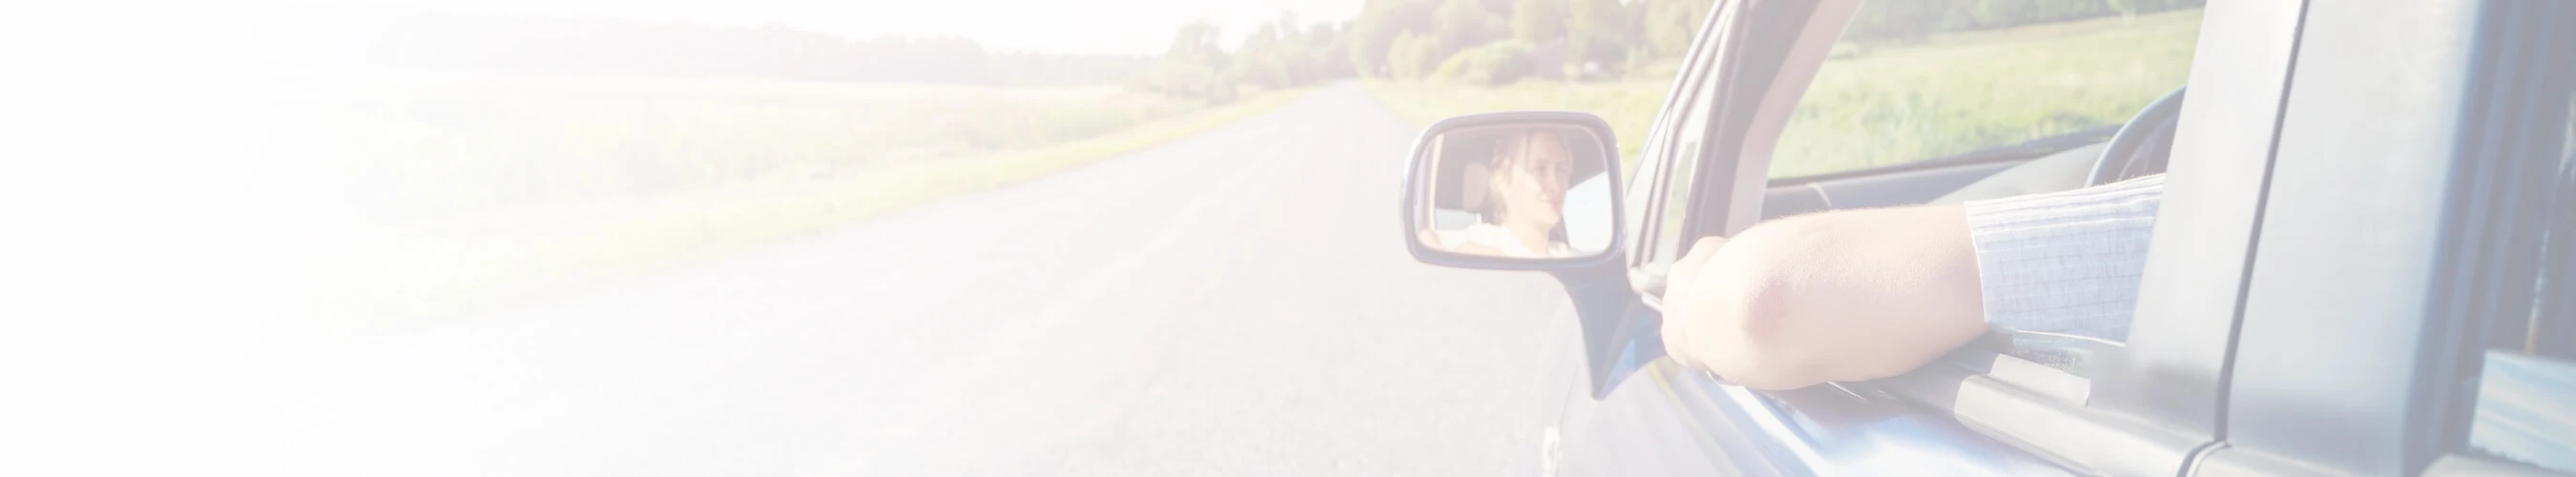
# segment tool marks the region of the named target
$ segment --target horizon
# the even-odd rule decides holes
[[[1095,55],[1160,55],[1168,47],[1178,26],[1201,19],[1218,24],[1223,44],[1232,49],[1261,24],[1277,21],[1285,11],[1301,25],[1345,21],[1359,13],[1361,0],[1249,0],[1222,2],[1193,2],[1182,0],[1130,0],[1109,4],[1028,0],[995,0],[885,4],[855,4],[783,0],[704,1],[504,0],[364,0],[328,3],[330,7],[399,12],[431,12],[686,22],[735,27],[758,27],[770,24],[854,40],[889,37],[910,38],[959,38],[971,40],[990,52]],[[314,5],[310,2],[292,1],[291,5]]]

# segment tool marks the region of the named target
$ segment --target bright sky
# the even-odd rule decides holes
[[[757,25],[774,21],[799,29],[862,38],[886,35],[917,36],[959,36],[976,40],[990,50],[1071,53],[1160,54],[1179,25],[1199,18],[1216,21],[1230,47],[1259,24],[1277,19],[1282,11],[1292,11],[1301,24],[1350,19],[1362,8],[1361,0],[1113,0],[1093,1],[1069,0],[560,0],[352,0],[346,3],[480,12],[617,17],[651,20],[685,20],[728,25]]]

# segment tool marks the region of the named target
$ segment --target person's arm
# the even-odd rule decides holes
[[[2114,339],[2124,338],[2161,190],[2161,175],[2144,179],[2080,190],[1953,205],[1835,211],[1773,220],[1727,239],[1705,238],[1674,266],[1665,297],[1664,337],[1669,354],[1678,362],[1756,389],[1790,389],[1824,382],[1877,379],[1907,372],[1975,339],[1991,325],[2004,328],[2072,333]]]
[[[1732,382],[1759,389],[1791,389],[1825,382],[1875,379],[1902,373],[1970,341],[1984,332],[1975,258],[1961,206],[1932,206],[1828,212],[1780,219],[1747,230],[1731,239],[1704,238],[1673,269],[1664,299],[1665,321],[1662,331],[1668,352],[1680,364],[1710,371]]]
[[[1464,241],[1456,241],[1456,243],[1444,239],[1434,231],[1426,229],[1420,232],[1418,238],[1421,242],[1434,248],[1469,254],[1492,256],[1507,256],[1501,250],[1488,245]]]

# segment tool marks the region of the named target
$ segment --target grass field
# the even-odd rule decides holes
[[[997,88],[968,86],[853,84],[743,80],[555,78],[413,77],[353,84],[332,106],[333,137],[348,138],[355,157],[367,158],[344,171],[367,181],[360,199],[386,219],[399,221],[485,213],[492,210],[679,193],[780,176],[851,175],[926,162],[970,158],[1093,137],[1201,108],[1192,101],[1113,88]]]
[[[1846,44],[1819,72],[1775,150],[1772,177],[1795,177],[1918,160],[2123,122],[2145,104],[2185,83],[2201,13],[2197,9],[2138,16],[2132,19],[2106,18],[1946,35],[1900,44]],[[1528,82],[1493,88],[1417,82],[1375,82],[1370,89],[1398,113],[1422,124],[1458,114],[1515,109],[1552,109],[1594,112],[1613,124],[1624,154],[1634,155],[1673,81],[1669,77],[1598,83]]]
[[[1366,87],[1384,104],[1399,115],[1424,126],[1446,117],[1482,112],[1517,110],[1564,110],[1589,112],[1600,116],[1612,125],[1622,154],[1634,156],[1673,82],[1668,78],[1602,82],[1525,81],[1501,87],[1484,87],[1422,82],[1368,81]]]
[[[347,280],[334,284],[325,314],[429,318],[482,309],[834,227],[942,197],[995,187],[1166,142],[1282,105],[1297,91],[1260,92],[1221,107],[1110,88],[1006,88],[731,81],[573,79],[442,79],[360,84],[335,93],[328,114],[310,119],[332,131],[353,162],[329,165],[355,184],[338,207],[352,232],[330,261]]]

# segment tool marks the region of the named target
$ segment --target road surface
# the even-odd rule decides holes
[[[1403,155],[1418,128],[1390,114],[1355,83],[1323,87],[1274,112],[1167,145],[1012,187],[949,200],[820,235],[494,316],[348,338],[319,351],[295,379],[299,402],[287,403],[301,471],[319,475],[1533,475],[1577,345],[1565,296],[1542,274],[1438,269],[1413,262],[1402,249],[1395,202]]]

